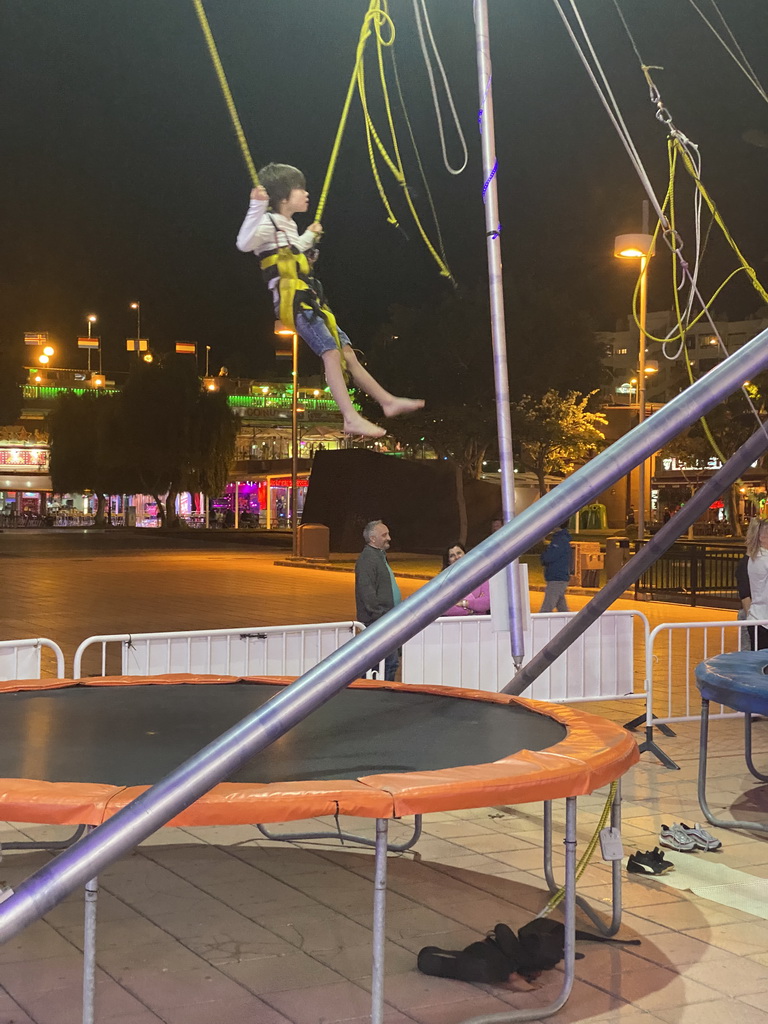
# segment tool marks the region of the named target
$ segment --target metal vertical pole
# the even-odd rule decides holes
[[[96,922],[98,891],[98,878],[94,877],[86,882],[84,894],[84,930],[83,953],[83,997],[82,1018],[83,1024],[94,1024],[95,1016],[95,982],[96,960]],[[93,830],[93,826],[87,826],[86,835]]]
[[[497,167],[492,87],[492,71],[488,19],[487,0],[475,0],[474,8],[479,96],[479,120],[484,181],[483,192],[485,215],[496,405],[503,515],[505,524],[515,516],[514,465],[512,443],[503,287],[497,188]],[[506,576],[512,656],[516,666],[521,665],[524,651],[518,564],[516,560],[508,566]]]
[[[646,357],[647,290],[647,273],[649,256],[645,255],[641,257],[640,266],[639,323],[638,386],[638,426],[645,421],[646,397],[646,384],[645,379]],[[640,543],[645,539],[647,511],[646,502],[646,460],[642,459],[638,467],[638,520],[637,538]]]
[[[88,346],[87,353],[87,370],[90,377],[91,371],[91,350]],[[90,340],[92,336],[92,322],[89,315],[87,319],[88,340]]]
[[[371,1024],[383,1024],[385,951],[385,927],[387,876],[387,851],[388,819],[376,819],[375,867],[373,923],[372,958]]]
[[[234,528],[239,529],[239,480],[235,482],[234,499]]]
[[[292,396],[291,471],[291,513],[292,535],[292,553],[295,557],[298,553],[298,424],[297,420],[298,410],[298,336],[295,331],[292,335],[292,381],[293,387]]]

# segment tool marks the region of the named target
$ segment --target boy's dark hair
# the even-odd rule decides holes
[[[271,207],[275,209],[278,203],[288,199],[292,190],[297,188],[305,190],[306,184],[305,175],[298,169],[290,165],[271,163],[261,169],[258,173],[260,183],[268,193]]]

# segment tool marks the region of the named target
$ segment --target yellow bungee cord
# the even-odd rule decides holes
[[[315,220],[321,220],[347,122],[355,89],[359,96],[363,113],[366,145],[373,177],[389,222],[398,227],[398,222],[386,193],[376,161],[376,149],[403,191],[406,203],[420,236],[438,267],[441,275],[453,279],[450,269],[433,244],[422,224],[414,205],[408,188],[393,117],[384,65],[384,49],[394,45],[396,30],[388,9],[388,0],[371,0],[364,17],[357,45],[355,61],[315,216]],[[391,142],[392,156],[387,150],[375,125],[369,109],[366,81],[365,54],[368,42],[372,35],[375,39],[377,64],[382,98]]]
[[[220,57],[207,19],[202,0],[193,0],[193,4],[204,35],[212,62],[218,78],[219,84],[227,106],[238,143],[253,186],[259,187],[259,179],[237,111]]]
[[[453,280],[450,269],[435,248],[421,222],[408,189],[394,123],[384,67],[383,50],[393,45],[395,38],[395,25],[389,13],[387,0],[370,0],[359,35],[353,69],[320,194],[314,219],[321,222],[337,162],[355,91],[359,94],[363,111],[366,142],[373,177],[387,215],[388,222],[396,226],[398,222],[384,188],[376,161],[377,149],[402,190],[405,200],[421,238],[438,266],[441,275]],[[253,185],[259,186],[258,175],[204,8],[203,0],[192,0],[247,169]],[[371,35],[375,36],[380,84],[391,140],[393,155],[389,155],[377,131],[369,110],[366,87],[365,52]]]

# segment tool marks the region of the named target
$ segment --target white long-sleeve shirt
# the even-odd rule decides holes
[[[759,555],[755,558],[750,558],[748,564],[748,572],[751,595],[751,604],[746,618],[753,620],[768,620],[768,549],[761,548]]]
[[[267,215],[268,201],[251,199],[249,204],[249,208],[237,237],[237,248],[244,252],[253,252],[257,257],[267,251],[286,246],[292,247],[302,252],[306,251],[315,245],[316,237],[314,233],[308,230],[299,236],[297,225],[293,219],[274,212]]]

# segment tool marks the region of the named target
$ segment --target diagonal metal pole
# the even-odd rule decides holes
[[[721,495],[761,456],[768,450],[768,433],[764,424],[748,440],[685,504],[621,569],[514,677],[501,691],[510,694],[521,694],[628,588],[638,580],[645,570],[667,551],[698,517]]]
[[[501,252],[501,228],[499,220],[497,186],[497,163],[495,145],[495,129],[487,0],[475,0],[474,8],[479,96],[479,121],[484,181],[483,196],[484,201],[495,390],[497,429],[499,450],[503,522],[508,523],[515,516],[515,491],[508,367]],[[515,559],[508,567],[505,577],[511,649],[514,665],[520,667],[524,654],[523,620],[519,582],[519,563]]]
[[[616,481],[768,365],[768,333],[767,329],[660,409],[654,416],[615,443],[409,598],[344,645],[261,708],[252,713],[67,850],[22,882],[17,889],[0,890],[0,943],[46,913],[63,898],[126,853],[314,711],[395,648],[411,638],[463,596],[530,548],[555,526]]]

